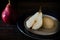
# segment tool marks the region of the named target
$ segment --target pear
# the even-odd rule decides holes
[[[39,14],[37,11],[35,14],[26,21],[26,26],[29,28],[31,28],[33,25]]]
[[[36,30],[42,27],[42,12],[38,12],[39,14],[36,20],[36,22],[33,26],[32,29]]]
[[[12,5],[10,4],[10,0],[9,2],[6,6],[4,10],[2,12],[2,16],[1,14],[3,22],[9,24],[16,24],[17,20],[17,15],[12,7]]]
[[[42,25],[42,12],[36,12],[34,15],[27,20],[26,24],[28,28],[31,28],[35,30],[39,29]]]
[[[43,19],[44,25],[43,23],[44,28],[49,29],[53,28],[55,23],[53,19],[47,16],[46,15]]]

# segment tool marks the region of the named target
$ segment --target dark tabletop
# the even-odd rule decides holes
[[[0,22],[0,39],[5,40],[31,40],[33,38],[30,38],[24,35],[17,29],[16,25],[10,25],[6,24],[1,21]]]

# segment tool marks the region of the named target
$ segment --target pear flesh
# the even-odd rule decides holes
[[[35,14],[26,21],[26,26],[29,28],[31,28],[35,30],[39,29],[42,25],[42,12],[36,12]]]
[[[38,12],[39,14],[36,20],[36,22],[33,26],[33,27],[31,28],[36,30],[42,27],[42,12]]]

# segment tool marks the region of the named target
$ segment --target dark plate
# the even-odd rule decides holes
[[[48,40],[53,39],[60,39],[60,30],[58,30],[58,32],[52,35],[37,35],[30,32],[25,28],[24,23],[25,19],[35,13],[24,13],[24,14],[19,17],[21,18],[19,18],[17,23],[17,27],[19,30],[21,32],[25,35],[34,39],[45,39],[47,40],[50,39]],[[53,10],[47,10],[49,9],[44,10],[44,8],[42,12],[45,14],[47,14],[53,16],[58,19],[58,15],[57,14],[56,16],[57,12]]]

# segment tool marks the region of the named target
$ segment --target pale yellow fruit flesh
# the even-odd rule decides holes
[[[31,28],[33,25],[35,21],[39,14],[37,13],[39,12],[36,13],[32,16],[26,21],[26,26],[29,28]]]
[[[39,14],[36,20],[36,21],[33,26],[32,29],[36,30],[42,27],[42,12],[39,13],[38,11]]]

